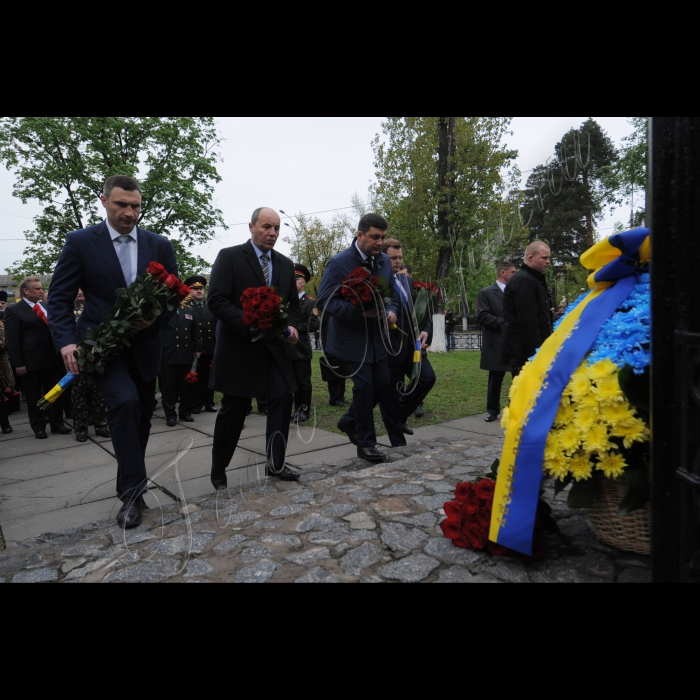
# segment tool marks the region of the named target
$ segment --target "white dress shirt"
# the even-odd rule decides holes
[[[507,286],[499,281],[497,281],[497,283],[502,292],[505,292]]]
[[[32,311],[37,304],[34,303],[25,298],[24,297],[24,301],[32,308]],[[42,303],[39,303],[40,308],[43,310],[48,320],[48,315],[47,311],[45,307]]]
[[[107,220],[105,222],[107,226],[114,245],[118,257],[120,243],[117,243],[117,239],[123,235],[130,235],[134,241],[134,243],[129,244],[131,257],[132,279],[126,281],[128,287],[135,282],[138,276],[138,227],[134,227],[133,231],[129,234],[121,234],[111,227],[111,226]]]

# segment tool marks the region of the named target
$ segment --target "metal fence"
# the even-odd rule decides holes
[[[468,351],[480,351],[482,348],[482,333],[480,332],[456,333],[456,340],[457,350]]]

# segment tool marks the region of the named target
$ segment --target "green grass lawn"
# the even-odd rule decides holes
[[[488,373],[480,370],[480,352],[453,352],[448,354],[430,354],[429,357],[437,376],[437,385],[424,404],[425,418],[418,420],[412,417],[409,423],[412,427],[424,427],[475,415],[486,414]],[[314,353],[313,372],[314,394],[314,407],[317,417],[317,427],[328,432],[339,433],[336,427],[345,410],[329,407],[327,385],[322,381],[319,360],[322,353]],[[380,436],[386,435],[379,410],[376,410],[376,425]],[[504,402],[510,387],[510,375],[507,375],[504,385]],[[352,402],[352,381],[348,381],[346,400]]]

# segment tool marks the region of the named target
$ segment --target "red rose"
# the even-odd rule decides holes
[[[257,321],[263,320],[264,316],[263,312],[258,309],[258,310],[255,311],[254,316]]]
[[[374,286],[376,287],[379,283],[379,279],[377,277],[373,277],[370,279],[370,283]]]
[[[490,541],[487,548],[490,553],[495,556],[504,556],[508,553],[508,549],[500,545],[496,544]]]
[[[253,324],[255,320],[254,316],[251,314],[245,314],[243,320],[243,321],[245,325],[249,326],[253,325]]]
[[[468,538],[464,536],[460,536],[460,537],[453,540],[453,545],[460,548],[470,550],[473,548],[471,542]]]
[[[251,288],[251,289],[246,290],[244,293],[244,297],[248,299],[250,299],[254,298],[257,294],[257,290]]]
[[[462,529],[461,524],[457,521],[451,520],[447,520],[440,526],[443,532],[444,536],[448,539],[453,540],[459,538],[462,534]]]
[[[263,296],[267,296],[271,291],[269,287],[259,287],[257,291],[258,295]]]
[[[273,309],[273,305],[268,301],[266,301],[261,304],[260,308],[264,313],[269,314],[271,313]]]
[[[362,294],[361,297],[362,301],[366,303],[370,302],[372,299],[372,294],[370,290],[369,289],[365,289]]]
[[[160,279],[160,278],[164,273],[167,277],[167,272],[162,264],[156,262],[152,262],[147,270],[147,274],[154,276]]]
[[[189,287],[183,284],[180,284],[178,291],[178,296],[181,301],[185,299],[190,295],[191,291]]]
[[[471,493],[473,489],[473,485],[469,483],[465,483],[463,484],[459,484],[456,489],[456,497],[458,501],[464,501],[468,498]]]
[[[179,279],[174,275],[169,275],[164,281],[165,285],[170,289],[176,291],[179,287],[181,283]]]
[[[486,502],[490,505],[492,505],[495,494],[495,490],[496,486],[494,482],[489,480],[483,480],[475,485],[474,489],[479,499]]]
[[[258,327],[260,331],[267,331],[272,327],[272,323],[266,319],[262,319],[258,324]]]
[[[444,507],[445,512],[448,518],[452,520],[461,521],[462,517],[462,511],[461,504],[456,501],[451,501],[453,502],[446,503]]]

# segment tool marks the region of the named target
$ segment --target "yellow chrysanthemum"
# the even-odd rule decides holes
[[[593,407],[582,407],[575,411],[574,419],[574,423],[582,436],[585,436],[598,421],[599,419],[599,414]]]
[[[572,455],[578,451],[581,445],[581,436],[578,428],[575,424],[571,424],[562,430],[558,431],[559,435],[559,441],[563,451],[568,455]]]
[[[583,449],[589,454],[599,454],[606,453],[615,447],[610,443],[608,429],[603,423],[596,423],[587,434],[583,444]]]
[[[588,480],[592,477],[594,466],[590,459],[587,455],[583,455],[579,454],[572,459],[569,466],[571,473],[577,482]]]
[[[630,449],[636,443],[642,443],[647,442],[650,438],[650,433],[645,423],[640,419],[636,419],[632,421],[624,423],[619,423],[611,429],[611,436],[623,439],[625,448]]]
[[[600,419],[612,427],[620,424],[629,424],[634,423],[637,419],[633,410],[627,402],[623,402],[604,406],[601,406],[600,413]]]
[[[601,379],[597,381],[593,392],[602,406],[607,405],[611,405],[617,403],[621,403],[625,401],[624,395],[620,387],[617,377]]]
[[[589,408],[593,409],[598,416],[601,407],[598,395],[592,392],[580,399],[577,403],[577,408]]]
[[[512,400],[520,387],[524,379],[525,371],[524,367],[519,375],[513,379],[510,392],[510,399]]]
[[[554,478],[560,481],[564,481],[569,474],[569,460],[563,456],[561,456],[556,459],[549,460],[545,460],[545,472]]]
[[[602,459],[596,468],[604,473],[607,478],[617,478],[623,476],[625,470],[628,466],[623,456],[617,453],[611,453]]]
[[[619,367],[609,359],[607,359],[590,366],[588,370],[588,375],[593,381],[597,381],[617,376],[619,371]]]
[[[573,423],[575,418],[575,409],[568,399],[569,398],[564,398],[555,419],[555,426],[560,427],[565,427]]]
[[[576,373],[573,377],[569,386],[568,390],[574,403],[578,403],[591,394],[593,389],[593,385],[589,377],[582,373]]]

